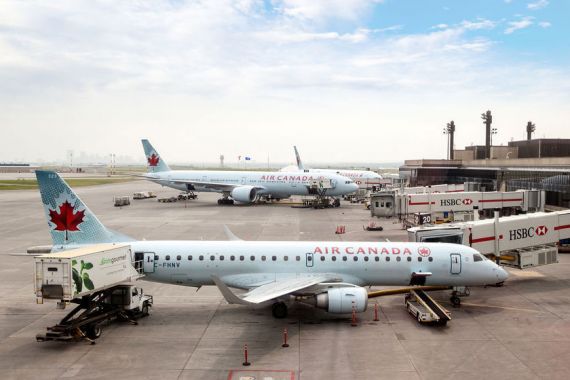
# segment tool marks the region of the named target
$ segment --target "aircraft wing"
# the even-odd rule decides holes
[[[341,280],[337,275],[327,273],[309,277],[299,277],[274,281],[257,287],[240,297],[234,294],[221,279],[216,276],[212,276],[213,280],[229,303],[252,305],[257,304],[297,292],[304,289],[323,283],[337,282]]]

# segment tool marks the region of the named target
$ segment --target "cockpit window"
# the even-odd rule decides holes
[[[482,256],[479,254],[473,254],[473,258],[474,262],[482,261],[484,260]]]

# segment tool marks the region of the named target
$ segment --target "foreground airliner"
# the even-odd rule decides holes
[[[294,150],[297,164],[296,168],[292,168],[288,167],[282,170],[292,171],[290,170],[298,170],[307,173],[318,174],[335,173],[350,179],[359,186],[359,188],[371,190],[381,186],[383,177],[375,172],[368,170],[358,170],[336,169],[309,169],[305,168],[302,162],[296,146],[294,146]]]
[[[334,197],[354,193],[359,187],[350,179],[334,173],[324,173],[276,172],[228,171],[184,170],[171,170],[147,139],[143,139],[142,142],[148,165],[148,172],[145,176],[147,179],[162,185],[185,191],[206,192],[218,192],[223,194],[222,198],[218,200],[218,204],[233,204],[234,200],[241,203],[250,203],[261,197],[268,197],[276,199],[288,198],[292,195],[304,195],[319,194]]]
[[[398,285],[407,286],[417,284],[449,286],[473,286],[502,283],[507,277],[506,271],[471,248],[462,245],[439,243],[355,242],[323,241],[242,241],[236,238],[229,241],[138,241],[107,229],[58,175],[49,171],[35,171],[53,243],[52,252],[93,244],[109,242],[129,242],[135,260],[141,262],[148,281],[191,286],[216,285],[228,302],[253,306],[273,305],[273,315],[278,318],[286,317],[288,305],[292,300],[308,303],[332,313],[349,313],[354,305],[358,312],[366,311],[368,296],[365,286],[384,285]],[[247,290],[244,294],[237,295],[229,287]]]

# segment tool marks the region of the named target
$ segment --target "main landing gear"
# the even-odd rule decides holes
[[[273,304],[272,309],[272,314],[275,318],[280,319],[286,318],[288,314],[288,309],[287,305],[283,302],[277,302]]]
[[[219,206],[220,205],[232,205],[234,204],[234,200],[229,198],[221,198],[217,200]]]

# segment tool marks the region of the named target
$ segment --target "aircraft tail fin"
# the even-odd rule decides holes
[[[304,170],[304,166],[303,165],[299,154],[296,146],[294,146],[294,149],[296,158],[297,166],[299,170]]]
[[[146,158],[147,158],[147,172],[159,172],[170,171],[169,167],[156,150],[147,139],[141,139],[142,143]]]
[[[105,227],[60,176],[56,172],[36,170],[36,175],[44,209],[54,246],[79,245],[86,245],[90,244],[134,241],[130,237],[117,233]]]

